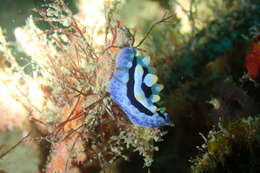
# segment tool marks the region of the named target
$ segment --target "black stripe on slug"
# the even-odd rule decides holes
[[[135,98],[134,91],[135,82],[134,77],[135,72],[137,64],[137,60],[135,56],[133,59],[132,67],[129,70],[129,79],[127,83],[127,96],[133,106],[134,105],[140,112],[144,113],[149,116],[152,116],[153,114],[150,110],[145,107]]]
[[[158,115],[164,119],[166,119],[165,115],[164,115],[159,111],[157,111]]]

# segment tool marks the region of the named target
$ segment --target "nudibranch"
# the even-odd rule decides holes
[[[171,123],[168,117],[168,113],[166,112],[164,108],[159,108],[157,103],[160,99],[159,93],[163,89],[163,85],[157,83],[158,77],[154,73],[153,67],[150,66],[150,62],[149,58],[141,56],[137,56],[135,48],[129,47],[123,47],[116,58],[116,68],[108,87],[108,92],[110,93],[112,100],[118,104],[126,114],[130,120],[133,124],[145,127],[156,127],[166,125],[170,125]]]

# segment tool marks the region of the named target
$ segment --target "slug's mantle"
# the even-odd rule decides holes
[[[164,108],[159,108],[156,103],[160,100],[159,92],[163,89],[162,85],[157,83],[158,77],[154,73],[153,68],[149,65],[150,61],[148,58],[141,56],[136,56],[136,50],[131,47],[123,47],[120,51],[116,59],[116,69],[110,82],[108,87],[108,91],[111,95],[112,100],[118,104],[126,114],[132,123],[138,125],[145,127],[153,127],[167,125],[171,124],[167,112],[165,112]]]

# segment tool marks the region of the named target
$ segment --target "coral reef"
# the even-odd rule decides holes
[[[26,20],[26,24],[15,28],[14,33],[16,40],[10,40],[8,34],[14,30],[0,29],[0,148],[0,172],[69,172],[73,173],[88,172],[176,172],[180,173],[223,172],[259,172],[259,109],[260,105],[259,78],[259,18],[260,6],[258,2],[253,0],[214,0],[210,1],[176,0],[89,1],[80,0],[76,1],[48,0],[37,3],[37,8],[33,9],[32,15]],[[118,105],[114,103],[106,89],[116,67],[116,56],[125,43],[135,46],[137,42],[143,43],[134,48],[143,56],[150,57],[152,66],[156,68],[161,83],[165,86],[158,107],[166,106],[169,118],[176,125],[173,127],[147,128],[133,125]],[[169,15],[174,17],[166,21],[156,23],[161,17]],[[25,140],[21,134],[30,134]],[[70,10],[77,3],[77,10]],[[16,171],[16,165],[22,168]],[[27,156],[33,159],[23,159]],[[19,133],[14,129],[19,129]]]
[[[30,76],[24,72],[22,68],[17,64],[13,55],[8,47],[2,52],[5,58],[14,62],[11,67],[19,76],[18,80],[24,80],[20,85],[11,76],[7,76],[10,81],[18,85],[19,90],[11,90],[12,94],[24,107],[28,113],[28,117],[31,121],[25,130],[32,128],[40,133],[37,135],[51,144],[44,172],[77,172],[95,168],[98,170],[102,169],[106,170],[118,158],[127,158],[127,154],[123,150],[138,151],[144,158],[144,166],[150,166],[153,160],[152,158],[153,154],[158,148],[154,146],[164,134],[161,129],[151,128],[143,129],[130,123],[121,111],[110,99],[106,92],[107,84],[113,72],[113,63],[115,55],[111,51],[106,49],[106,45],[100,45],[92,40],[99,36],[103,38],[112,33],[105,33],[104,29],[98,30],[97,35],[93,34],[90,28],[86,29],[81,20],[78,16],[74,16],[70,10],[64,2],[59,0],[53,0],[52,3],[45,4],[39,9],[33,9],[37,16],[28,18],[27,25],[16,29],[15,33],[18,41],[22,49],[31,59],[30,65],[33,65],[34,69]],[[36,92],[31,96],[31,87],[32,83],[36,84]],[[44,25],[48,26],[47,29],[40,29],[35,22]],[[38,100],[34,100],[36,95]]]

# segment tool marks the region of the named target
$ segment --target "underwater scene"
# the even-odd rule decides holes
[[[217,173],[260,173],[260,1],[256,0],[0,0],[0,173]]]

